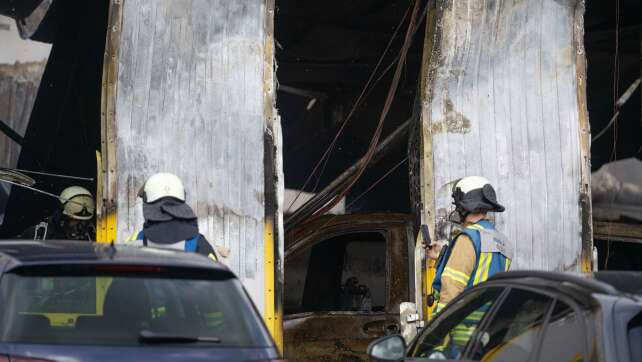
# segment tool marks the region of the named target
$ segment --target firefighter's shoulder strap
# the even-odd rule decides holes
[[[184,251],[189,252],[195,252],[197,251],[198,239],[200,238],[200,234],[195,234],[197,235],[190,239],[185,241]]]
[[[480,246],[481,252],[492,253],[499,253],[503,255],[507,258],[512,260],[514,255],[512,244],[508,242],[508,238],[500,232],[496,230],[480,229]]]
[[[197,233],[193,238],[184,241],[184,251],[187,252],[196,252],[198,247],[198,239],[200,238],[200,234]],[[136,234],[136,238],[131,240],[141,240],[144,247],[148,245],[148,241],[144,234],[143,229]]]

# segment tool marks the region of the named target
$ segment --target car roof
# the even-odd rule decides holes
[[[513,271],[511,272],[499,273],[490,278],[490,281],[499,281],[529,285],[535,283],[541,286],[555,287],[555,289],[576,293],[580,291],[590,295],[594,293],[617,296],[628,295],[635,295],[636,298],[642,298],[642,272],[603,271],[588,273],[533,271]]]
[[[101,243],[81,241],[48,240],[44,241],[16,240],[14,241],[0,241],[0,272],[7,271],[23,266],[67,265],[72,264],[105,264],[146,265],[206,269],[231,273],[225,266],[206,257],[197,254],[158,248],[131,246],[120,244]]]

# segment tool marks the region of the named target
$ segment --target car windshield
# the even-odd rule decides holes
[[[67,267],[54,268],[23,268],[16,272],[5,274],[0,281],[0,341],[16,343],[103,345],[139,345],[180,344],[234,347],[266,347],[271,343],[266,331],[239,282],[226,273],[216,278],[216,272],[208,271],[213,275],[202,276],[203,272],[191,273],[154,267],[128,267],[124,266],[92,267]]]

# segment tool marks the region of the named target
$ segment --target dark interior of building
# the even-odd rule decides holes
[[[277,106],[282,121],[285,187],[310,193],[319,192],[366,153],[378,123],[395,70],[395,60],[400,54],[411,11],[409,0],[373,0],[354,2],[331,0],[320,2],[289,0],[277,0],[275,27],[278,89]],[[381,160],[369,168],[349,192],[346,199],[346,212],[410,212],[406,134]],[[397,92],[385,122],[380,141],[411,117],[417,87],[425,28],[422,20],[415,35],[405,63]],[[335,145],[313,173],[344,122],[347,122]],[[365,86],[365,95],[358,104],[357,101]],[[383,55],[390,40],[390,49]],[[283,205],[287,212],[290,205]],[[366,87],[371,76],[373,81]]]
[[[54,1],[31,39],[53,44],[41,82],[25,135],[17,168],[90,178],[96,178],[96,150],[100,150],[100,99],[103,57],[108,13],[108,1]],[[57,200],[25,189],[14,187],[8,201],[2,229],[2,237],[11,237],[48,216],[59,206]],[[95,183],[35,175],[36,187],[57,194],[72,183],[95,191]],[[18,4],[10,2],[3,2],[0,11],[4,15],[21,18],[31,13],[41,1],[22,1]]]
[[[640,76],[642,55],[641,48],[642,38],[641,27],[642,2],[635,0],[604,1],[587,1],[585,17],[585,43],[587,62],[587,92],[589,116],[593,140],[591,148],[592,172],[597,171],[607,163],[628,158],[642,159],[642,135],[641,96],[639,87],[620,108],[619,117],[607,128],[616,110],[615,103]],[[642,234],[625,243],[596,232],[594,241],[598,251],[600,269],[625,269],[642,270]],[[630,225],[630,229],[635,229],[641,222],[634,219],[623,217],[614,222]],[[595,137],[605,130],[601,136]]]

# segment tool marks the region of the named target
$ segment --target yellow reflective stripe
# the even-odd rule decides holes
[[[448,277],[453,280],[465,286],[468,282],[469,277],[466,277],[465,273],[458,272],[452,269],[446,268],[445,268],[441,278]]]
[[[472,325],[467,326],[465,325],[457,325],[453,330],[451,334],[454,343],[461,346],[466,344],[470,339],[475,330],[476,326]]]
[[[492,260],[492,255],[489,253],[484,253],[482,254],[487,254],[486,262],[484,268],[484,272],[482,276],[482,282],[487,280],[488,278],[488,273],[490,269],[490,265]]]
[[[135,230],[125,241],[127,243],[138,240],[137,239],[137,237],[140,231],[139,230]]]
[[[212,312],[208,313],[205,313],[204,315],[206,319],[206,325],[209,327],[219,327],[223,325],[225,321],[224,318],[224,314],[221,312]]]
[[[463,322],[467,324],[477,325],[482,319],[485,313],[486,312],[475,312],[465,318]]]
[[[466,225],[465,228],[467,228],[477,230],[484,230],[486,229],[482,226],[478,224],[469,224],[471,225]]]
[[[447,272],[452,273],[457,276],[467,281],[470,277],[470,275],[460,271],[454,269],[449,267],[444,268],[444,272]]]
[[[462,340],[466,343],[470,338],[471,336],[474,332],[474,326],[469,329],[468,329],[453,331],[452,336],[452,337],[455,341]]]
[[[475,274],[473,282],[474,286],[475,285],[479,283],[483,272],[483,267],[489,254],[485,253],[481,253],[479,262],[478,263]]]
[[[217,260],[216,256],[214,254],[210,253],[209,252],[208,256],[210,259],[216,262]]]
[[[511,259],[506,258],[505,265],[505,271],[508,271],[510,267],[511,263]]]
[[[437,305],[436,312],[440,312],[446,305],[445,303],[438,303]]]

